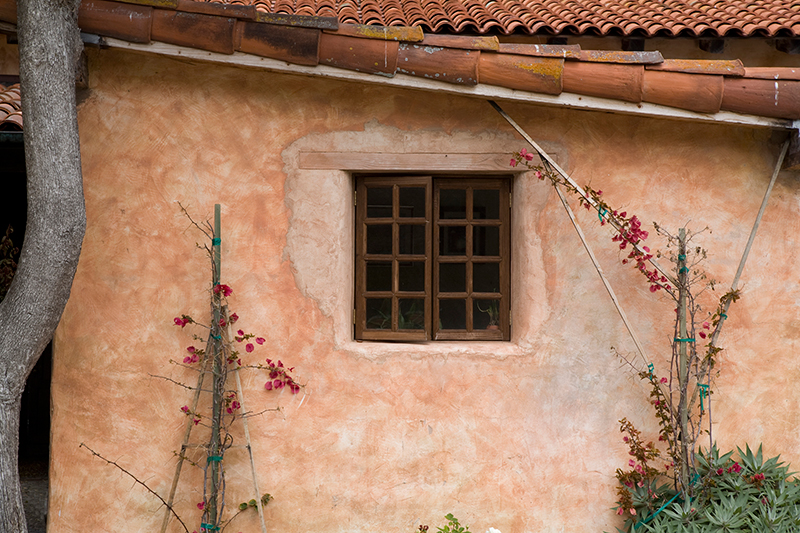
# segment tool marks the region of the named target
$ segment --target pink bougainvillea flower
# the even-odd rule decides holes
[[[289,382],[289,387],[292,394],[296,394],[299,392],[300,388],[300,386],[293,382],[291,382],[290,384]]]
[[[174,324],[179,326],[183,328],[186,324],[190,323],[191,320],[189,318],[181,317],[175,317],[174,320]]]
[[[702,327],[705,329],[710,329],[710,324],[707,322],[703,322]]]
[[[181,411],[187,414],[189,413],[189,409],[187,405],[185,405],[181,407]]]
[[[232,289],[227,285],[223,284],[219,284],[215,286],[213,290],[215,294],[219,294],[221,293],[224,297],[228,297],[232,292]]]
[[[196,349],[194,346],[191,346],[187,348],[187,350],[188,352],[193,353],[197,350]]]
[[[241,404],[237,401],[234,400],[231,405],[231,406],[233,409],[237,409],[241,408]]]
[[[219,326],[222,328],[224,328],[227,324],[224,318],[220,318],[219,322]]]
[[[629,466],[633,467],[636,464],[633,459],[630,459],[629,462]]]
[[[253,352],[254,349],[254,345],[250,343],[249,342],[246,346],[246,351],[249,353]]]
[[[235,323],[239,318],[237,314],[236,313],[232,313],[229,317],[229,320],[231,324]]]
[[[637,514],[635,509],[633,508],[632,508],[629,510],[630,514],[635,516]]]
[[[283,388],[284,384],[283,380],[277,379],[273,381],[273,386],[275,389],[279,389]]]
[[[516,159],[512,158],[510,161],[510,166],[512,167],[516,167],[517,163]]]
[[[255,340],[257,344],[262,345],[265,341],[265,339],[260,337],[257,337]]]
[[[666,377],[662,377],[660,381],[660,383],[665,384],[663,383],[667,383],[668,379]]]
[[[625,442],[625,443],[629,442],[629,437],[625,436],[623,438],[623,442]]]
[[[200,510],[203,510],[205,505],[205,502],[201,502],[197,504],[197,508]]]
[[[699,331],[699,336],[704,339],[707,337],[706,333],[701,331],[700,333]]]
[[[272,381],[269,381],[265,383],[265,389],[268,390],[272,390],[273,388]]]
[[[618,516],[619,515],[622,515],[624,512],[624,508],[620,507],[619,507],[617,511]]]
[[[524,158],[527,161],[531,161],[533,158],[533,154],[526,152],[528,151],[524,148],[523,147],[520,151],[520,156]]]
[[[200,420],[199,418],[194,418],[193,421],[194,425],[198,425]]]
[[[183,361],[184,364],[187,364],[191,362],[191,356],[188,356],[184,358]]]
[[[543,180],[544,178],[544,176],[542,172],[537,170],[535,174],[535,177],[540,180]]]
[[[238,335],[243,337],[245,334],[243,330],[239,329],[237,332],[237,336]]]

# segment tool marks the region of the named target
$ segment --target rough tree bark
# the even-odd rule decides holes
[[[77,265],[86,224],[82,184],[75,92],[75,71],[81,48],[77,20],[78,0],[18,0],[18,31],[21,89],[28,190],[28,214],[25,238],[16,275],[6,297],[0,304],[0,532],[27,532],[21,498],[17,464],[18,459],[20,400],[28,376],[56,328],[68,298]]]

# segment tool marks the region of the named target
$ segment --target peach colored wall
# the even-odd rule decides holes
[[[191,373],[169,364],[191,343],[190,333],[171,324],[180,312],[202,317],[209,280],[207,262],[194,245],[199,237],[178,210],[179,201],[199,220],[213,215],[213,203],[222,204],[223,280],[235,289],[231,300],[244,328],[268,337],[258,356],[284,360],[307,387],[298,395],[266,393],[259,373],[245,373],[246,399],[251,409],[282,408],[250,420],[261,488],[275,496],[266,513],[269,532],[413,532],[420,523],[438,526],[449,511],[480,533],[493,526],[504,533],[613,531],[614,470],[628,461],[616,421],[624,416],[653,431],[645,388],[616,360],[609,347],[631,354],[634,349],[552,190],[527,176],[517,176],[514,218],[514,335],[510,343],[381,344],[352,342],[348,332],[352,279],[351,177],[346,172],[300,169],[297,154],[316,150],[395,151],[507,152],[523,146],[496,112],[479,100],[188,63],[108,50],[89,50],[90,91],[79,110],[88,228],[72,295],[55,340],[49,533],[158,531],[163,514],[157,502],[129,479],[77,446],[82,442],[133,471],[163,495],[168,492],[185,421],[179,410],[190,394],[149,374],[191,380]],[[710,251],[709,270],[724,284],[731,280],[774,163],[777,147],[768,131],[507,104],[508,113],[555,152],[577,179],[605,190],[613,203],[670,227],[713,228],[700,239]],[[715,434],[724,447],[764,442],[765,451],[800,464],[797,343],[800,336],[796,274],[800,269],[797,175],[783,173],[778,181],[744,278],[743,298],[729,315],[715,401]],[[631,268],[620,266],[606,229],[584,214],[583,227],[658,368],[664,368],[673,305],[662,296],[653,297]],[[191,467],[179,489],[178,510],[199,528],[200,477]],[[230,452],[229,506],[249,498],[249,473],[242,452]],[[258,532],[255,519],[239,518],[229,531]]]

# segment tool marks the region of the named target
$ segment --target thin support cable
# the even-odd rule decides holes
[[[604,219],[618,231],[622,230],[613,218],[607,217],[608,213],[602,210],[594,199],[589,196],[539,145],[494,101],[488,99],[488,103],[532,146],[544,163],[544,164],[557,172],[583,199],[597,211],[600,218]],[[677,285],[677,281],[668,270],[664,269],[655,259],[649,258],[648,262],[675,286]],[[644,255],[649,255],[637,244],[631,243],[636,249]]]

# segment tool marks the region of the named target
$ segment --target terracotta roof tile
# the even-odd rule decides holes
[[[0,85],[0,131],[22,131],[23,127],[23,121],[22,117],[19,84],[14,84],[7,87]]]
[[[253,10],[190,5],[181,0],[184,9],[153,9],[105,0],[84,0],[80,15],[86,30],[134,42],[149,40],[229,54],[236,52],[266,57],[311,67],[303,72],[312,76],[317,65],[391,77],[414,76],[452,84],[489,86],[549,95],[568,93],[636,103],[644,102],[702,113],[732,112],[785,119],[800,119],[800,68],[744,68],[739,61],[664,60],[659,52],[583,51],[577,46],[564,46],[499,43],[495,37],[423,33],[422,28],[403,25],[386,26],[338,23],[336,19],[299,16],[304,12],[335,8],[339,11],[356,9],[355,4],[344,5],[342,0],[264,0],[256,6],[255,20],[247,20]],[[484,27],[499,23],[484,17],[490,8],[471,0],[433,0],[424,4],[408,4],[417,0],[365,1],[361,7],[386,20],[412,5],[418,17],[435,18],[452,29],[468,20],[479,20]],[[18,86],[0,91],[0,127],[21,128]],[[618,3],[609,3],[601,10],[584,16],[620,20],[627,29],[624,16],[632,16]],[[505,27],[511,27],[510,19],[524,21],[503,4],[512,0],[498,0],[486,5],[502,7]],[[685,5],[681,0],[666,0],[659,13],[671,13]],[[563,7],[581,13],[588,0],[565,0]],[[267,13],[261,8],[292,4],[292,13]],[[514,0],[516,6],[541,5],[540,0]],[[640,8],[650,0],[631,0],[630,5]],[[119,13],[137,13],[126,21]],[[549,6],[562,6],[557,0],[547,0]],[[0,0],[0,19],[5,16]],[[771,5],[765,0],[757,5]]]

